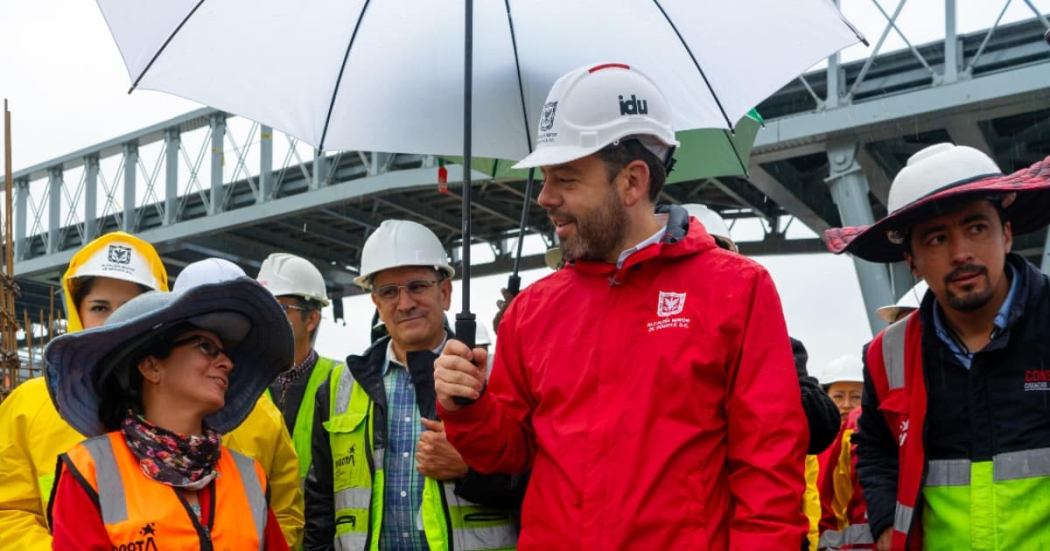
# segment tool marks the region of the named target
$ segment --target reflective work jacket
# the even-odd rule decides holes
[[[332,368],[336,364],[335,360],[319,356],[312,369],[297,413],[294,427],[289,427],[293,443],[299,462],[299,471],[300,481],[305,480],[312,458],[311,442],[317,390],[330,375]]]
[[[90,495],[97,495],[101,517],[114,548],[143,549],[259,549],[264,537],[268,512],[266,497],[266,478],[260,466],[252,459],[224,447],[217,468],[219,474],[212,483],[214,487],[211,526],[203,526],[178,492],[171,487],[148,478],[142,471],[138,460],[126,444],[121,432],[117,431],[83,441],[59,458]]]
[[[857,422],[862,410],[857,407],[848,416],[831,448],[837,452],[825,467],[828,471],[821,479],[821,498],[823,515],[821,521],[821,534],[818,549],[832,551],[862,549],[874,549],[874,542],[867,520],[866,507],[855,468],[855,447],[851,442],[852,435],[856,432]]]
[[[932,293],[927,295],[918,313],[887,328],[871,343],[866,358],[870,381],[881,419],[891,434],[881,438],[897,444],[896,503],[892,523],[894,549],[1050,549],[1050,504],[1046,499],[1050,476],[1050,372],[1047,368],[1050,351],[1050,296],[1047,277],[1023,258],[1010,253],[1007,258],[1014,278],[1020,278],[1004,330],[995,332],[990,343],[974,354],[970,369],[963,367],[934,332],[931,316],[936,305]],[[862,457],[861,473],[869,469],[865,486],[871,517],[878,489],[887,487],[875,475],[878,469]],[[862,440],[874,456],[881,451],[867,433],[881,429],[866,422],[870,402],[860,420]],[[914,510],[921,501],[921,516]]]
[[[385,420],[377,418],[375,404],[361,385],[357,384],[342,364],[332,369],[330,384],[331,394],[329,419],[323,426],[329,432],[332,454],[334,499],[336,520],[336,548],[342,551],[357,550],[378,550],[383,517],[384,475],[384,449],[375,447],[377,431],[386,431]],[[456,495],[454,483],[425,478],[421,520],[427,543],[432,551],[514,550],[517,536],[513,516],[506,512],[482,507]]]

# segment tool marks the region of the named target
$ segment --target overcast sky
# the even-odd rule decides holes
[[[200,108],[199,104],[147,90],[126,94],[129,82],[123,63],[95,3],[83,0],[0,0],[0,96],[10,99],[14,126],[13,146],[15,171]],[[804,341],[811,352],[811,371],[818,373],[832,359],[846,353],[859,354],[860,347],[871,337],[851,259],[825,254],[757,258],[771,272],[781,294],[790,333]],[[346,326],[333,324],[328,311],[318,346],[319,352],[338,358],[365,348],[372,308],[367,296],[345,300]],[[914,45],[944,36],[944,5],[937,0],[912,0],[905,3],[898,25]],[[958,0],[958,30],[963,33],[990,27],[1006,4],[1005,0]],[[842,0],[843,11],[875,45],[886,21],[871,0]],[[477,279],[472,289],[472,307],[483,322],[490,323],[499,289],[506,281],[506,275]],[[1012,1],[1002,20],[1006,22],[1029,18],[1033,15],[1023,0]],[[734,227],[737,241],[758,238],[757,225]],[[846,60],[868,55],[862,45],[844,51]],[[903,47],[903,42],[894,34],[887,39],[883,52]],[[546,269],[521,274],[526,285],[547,274]],[[799,222],[791,225],[790,237],[812,236]],[[1033,0],[1033,4],[1044,13],[1050,11],[1050,0]],[[887,14],[894,12],[896,0],[880,0]],[[458,311],[458,292],[450,315]],[[288,40],[295,37],[272,36],[273,40]],[[221,62],[236,63],[236,58]]]

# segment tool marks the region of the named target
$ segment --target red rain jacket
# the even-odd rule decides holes
[[[808,435],[794,363],[778,296],[767,271],[753,261],[718,248],[699,222],[686,218],[683,209],[672,208],[665,238],[631,255],[620,270],[604,262],[578,262],[530,286],[513,301],[499,328],[495,361],[487,389],[476,403],[452,413],[440,409],[449,438],[470,466],[482,472],[533,472],[523,507],[519,549],[799,549],[808,525],[800,507],[805,484],[803,468]]]

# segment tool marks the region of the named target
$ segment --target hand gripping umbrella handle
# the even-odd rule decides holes
[[[470,313],[461,312],[456,315],[455,329],[456,339],[464,343],[471,349],[475,348],[476,342],[476,319],[474,314]],[[461,406],[468,405],[475,403],[474,399],[456,396],[453,399],[455,403]]]

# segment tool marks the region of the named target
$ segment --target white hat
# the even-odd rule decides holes
[[[447,278],[452,278],[455,272],[449,263],[445,250],[437,236],[429,229],[416,222],[404,220],[385,220],[368,238],[363,247],[360,274],[352,282],[365,290],[371,290],[371,279],[374,274],[387,269],[408,266],[430,266],[444,273]]]
[[[902,312],[915,310],[919,308],[923,297],[928,289],[928,284],[923,280],[921,280],[902,296],[895,304],[883,306],[876,310],[876,314],[882,319],[893,324]]]
[[[232,262],[219,258],[207,258],[188,265],[180,272],[171,291],[176,292],[203,284],[217,283],[246,276],[245,272],[238,266]]]
[[[323,276],[319,270],[310,262],[300,257],[286,253],[272,253],[263,262],[256,280],[270,291],[276,297],[292,295],[314,300],[320,302],[325,308],[330,304]]]
[[[711,236],[716,237],[720,237],[732,241],[729,228],[722,217],[715,211],[702,204],[684,204],[680,205],[692,216],[697,218]]]
[[[560,164],[581,158],[628,137],[636,138],[666,164],[679,144],[673,130],[671,108],[664,96],[649,78],[635,68],[620,63],[606,63],[581,67],[559,78],[549,92],[538,127],[535,151],[512,167],[516,169]]]
[[[844,355],[829,362],[823,375],[820,379],[821,385],[828,385],[839,382],[863,382],[863,363],[858,357],[851,355]]]

